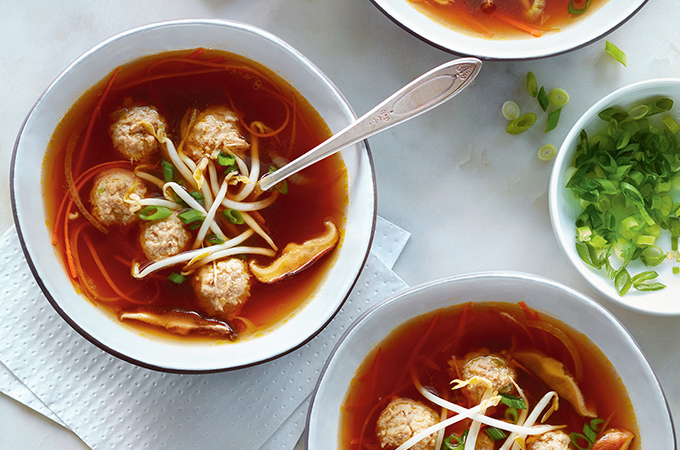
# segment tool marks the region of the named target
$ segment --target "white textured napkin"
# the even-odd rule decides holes
[[[202,375],[179,375],[156,372],[124,362],[99,349],[70,328],[52,308],[35,283],[23,256],[15,230],[9,230],[0,241],[0,391],[73,430],[85,443],[94,448],[168,448],[293,449],[303,430],[309,396],[327,357],[346,327],[369,305],[406,287],[405,283],[390,270],[409,237],[409,233],[379,217],[371,254],[354,289],[338,315],[318,336],[301,348],[279,359],[254,367],[225,373]]]

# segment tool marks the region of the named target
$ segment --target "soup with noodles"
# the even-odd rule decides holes
[[[574,449],[609,450],[639,449],[636,420],[627,392],[610,363],[586,338],[554,320],[531,309],[525,304],[494,303],[484,304],[469,304],[438,310],[413,319],[396,329],[365,358],[350,385],[341,411],[340,448],[344,450],[364,449],[471,450],[525,449],[530,450],[570,450]]]
[[[59,249],[71,280],[82,295],[113,312],[121,321],[146,330],[156,330],[167,336],[198,336],[234,340],[271,327],[291,316],[317,288],[327,271],[342,240],[347,194],[346,169],[339,154],[326,159],[264,193],[259,187],[259,179],[330,137],[330,130],[309,103],[285,81],[267,69],[234,54],[214,50],[196,49],[147,57],[117,69],[78,100],[63,119],[52,137],[45,166],[44,183],[54,244]]]
[[[590,13],[607,0],[408,0],[410,4],[425,15],[442,24],[473,35],[488,38],[527,37],[541,37],[545,32],[557,31]]]

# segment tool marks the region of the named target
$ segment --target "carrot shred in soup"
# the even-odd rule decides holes
[[[527,37],[539,37],[549,31],[557,31],[590,13],[607,0],[407,0],[410,4],[423,14],[444,25],[469,34],[488,38]]]
[[[571,450],[575,449],[612,450],[639,449],[637,425],[632,406],[626,390],[609,361],[587,338],[553,319],[538,313],[522,302],[518,304],[503,303],[469,304],[434,311],[410,320],[395,330],[364,358],[348,389],[340,415],[340,449],[345,450],[455,450],[480,449]]]
[[[278,75],[243,57],[221,51],[198,49],[154,55],[118,68],[79,99],[56,128],[47,153],[43,182],[55,247],[59,250],[70,278],[81,294],[132,326],[167,336],[236,340],[271,327],[291,316],[314,292],[329,269],[342,240],[347,200],[347,172],[339,154],[313,165],[265,193],[259,187],[259,179],[317,145],[332,134],[323,120],[307,101]]]

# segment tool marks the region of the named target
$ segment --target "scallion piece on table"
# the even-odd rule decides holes
[[[546,133],[556,128],[557,125],[559,121],[561,111],[561,107],[551,111],[548,115],[547,122],[545,131]]]
[[[605,46],[606,52],[623,65],[627,67],[627,58],[626,54],[615,45],[607,40]]]
[[[554,158],[557,154],[557,147],[553,144],[544,144],[539,148],[538,153],[538,158],[543,161],[548,161]]]
[[[534,74],[531,71],[527,73],[527,89],[529,93],[532,97],[536,97],[538,93],[538,87],[536,79]]]
[[[550,94],[548,95],[550,103],[559,108],[567,104],[570,98],[568,93],[564,89],[560,88],[556,88],[551,90]]]
[[[513,120],[517,118],[520,114],[520,109],[517,103],[510,100],[505,102],[502,106],[502,113],[503,117],[507,120]]]
[[[141,219],[147,221],[153,221],[162,220],[168,217],[172,214],[172,210],[166,207],[162,206],[156,206],[148,205],[143,208],[137,212],[137,216]]]
[[[535,124],[537,118],[536,114],[532,113],[525,113],[509,123],[506,128],[506,131],[510,134],[519,134],[525,131]]]
[[[537,99],[540,106],[543,110],[544,111],[546,111],[549,105],[549,98],[543,86],[539,89],[537,96]]]

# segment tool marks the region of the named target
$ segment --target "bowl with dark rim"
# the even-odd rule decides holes
[[[92,48],[63,71],[38,99],[23,124],[16,141],[11,164],[11,190],[14,218],[21,244],[31,270],[44,294],[55,309],[75,330],[100,348],[122,359],[151,369],[182,373],[214,372],[249,366],[276,358],[301,346],[321,331],[337,312],[348,296],[367,258],[375,227],[376,207],[375,177],[370,152],[365,141],[341,151],[342,162],[346,168],[347,202],[339,245],[333,252],[330,267],[312,293],[287,317],[255,337],[234,342],[183,341],[176,338],[166,338],[125,326],[104,308],[96,306],[80,294],[67,274],[67,268],[51,241],[51,229],[46,224],[46,200],[42,180],[35,176],[35,167],[43,167],[52,134],[70,107],[89,89],[111,74],[116,68],[150,55],[201,48],[233,53],[264,67],[291,85],[316,111],[332,133],[340,131],[357,117],[349,103],[329,78],[301,53],[273,34],[248,24],[218,20],[181,20],[148,25],[119,34]]]
[[[500,303],[516,305],[520,303],[538,317],[548,318],[571,330],[570,336],[585,336],[588,348],[594,349],[612,370],[623,395],[628,397],[638,431],[636,448],[677,448],[672,417],[663,392],[654,372],[633,337],[615,317],[595,301],[564,285],[538,276],[516,272],[490,272],[465,275],[438,280],[407,289],[377,303],[354,321],[337,343],[322,371],[312,396],[305,437],[307,449],[314,450],[332,447],[345,448],[340,444],[348,441],[343,436],[342,414],[345,409],[361,403],[371,404],[371,398],[362,397],[350,405],[346,403],[350,387],[369,379],[372,370],[359,371],[362,366],[372,368],[379,364],[389,366],[387,359],[402,351],[402,364],[393,375],[397,378],[406,361],[410,361],[412,348],[426,349],[433,343],[429,341],[399,351],[410,344],[390,346],[388,341],[403,324],[420,323],[422,329],[431,329],[432,320],[417,322],[419,318],[433,315],[444,310],[469,305],[473,308],[494,307]],[[456,325],[462,322],[447,322],[443,314],[440,328],[450,330],[450,336],[456,336]],[[379,412],[379,407],[365,427],[370,432],[375,429],[375,420]],[[438,359],[430,362],[428,371],[437,366],[442,370]],[[380,358],[368,359],[369,354],[375,356],[378,348],[383,350]],[[404,396],[400,389],[394,396]],[[471,318],[464,323],[469,326]]]

